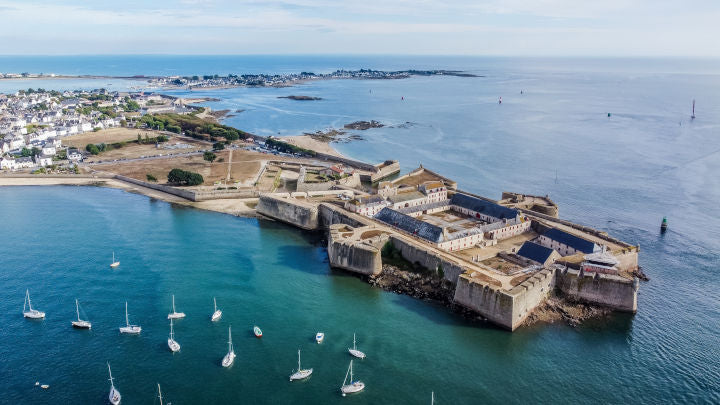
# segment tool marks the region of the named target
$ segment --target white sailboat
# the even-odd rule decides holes
[[[351,355],[358,358],[363,359],[366,357],[365,353],[356,349],[356,341],[355,334],[354,332],[353,339],[353,348],[348,350]]]
[[[119,391],[114,387],[113,380],[109,363],[108,362],[109,379],[111,383],[111,387],[108,398],[110,403],[114,405],[116,405],[120,404],[121,400],[121,395]]]
[[[312,368],[308,369],[302,369],[301,367],[300,354],[300,350],[298,350],[298,366],[297,371],[290,376],[290,381],[299,380],[304,379],[308,377],[312,374],[313,370]]]
[[[353,359],[350,362],[349,368],[347,372],[344,380],[341,389],[342,396],[346,396],[348,394],[354,393],[362,391],[365,387],[364,383],[360,381],[353,381]],[[348,382],[348,373],[350,377],[349,384],[345,384]]]
[[[212,315],[211,316],[211,321],[216,322],[214,321],[218,321],[222,316],[222,310],[219,310],[217,307],[216,301],[215,297],[213,298],[214,304],[214,311]]]
[[[91,329],[91,324],[90,322],[85,320],[81,320],[79,314],[79,304],[77,298],[76,301],[76,308],[77,320],[71,322],[72,326],[76,328],[85,329]]]
[[[174,339],[173,322],[171,318],[170,323],[170,335],[167,342],[168,344],[169,349],[173,352],[178,352],[180,349],[180,344],[176,341]]]
[[[23,310],[23,314],[25,318],[36,319],[43,319],[45,316],[45,312],[40,311],[32,308],[31,302],[29,294],[29,290],[26,290],[26,294],[24,304]]]
[[[222,366],[225,367],[230,367],[233,363],[235,359],[236,355],[233,349],[231,334],[231,327],[229,327],[229,331],[228,352],[224,357],[222,361]]]
[[[172,312],[168,315],[168,319],[177,319],[186,317],[185,313],[180,312],[176,312],[175,305],[174,295],[172,295]]]
[[[111,268],[115,268],[119,266],[120,264],[120,262],[115,260],[114,252],[113,250],[112,257],[112,261],[110,265]]]
[[[132,334],[140,334],[141,332],[141,327],[137,325],[131,325],[129,324],[129,320],[127,308],[127,300],[125,304],[126,326],[124,327],[120,327],[119,329],[121,333]]]

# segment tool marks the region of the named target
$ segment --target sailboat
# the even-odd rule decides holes
[[[312,374],[313,370],[312,368],[308,369],[302,369],[301,367],[300,354],[300,350],[298,350],[298,366],[297,371],[290,376],[290,381],[299,380],[304,379],[308,377]]]
[[[77,321],[73,321],[71,322],[73,327],[83,329],[91,329],[91,324],[90,322],[85,320],[81,320],[79,314],[79,304],[77,298],[76,301],[76,307]]]
[[[362,391],[365,387],[364,383],[360,381],[353,381],[353,359],[350,362],[349,368],[347,372],[344,380],[341,389],[342,396],[346,396],[348,394],[354,393]],[[348,373],[350,377],[349,384],[346,384],[348,377]]]
[[[119,329],[121,333],[132,334],[140,334],[141,330],[141,327],[137,325],[131,325],[129,324],[129,320],[127,308],[127,300],[125,304],[126,326],[124,327],[120,327]]]
[[[114,405],[116,405],[120,404],[121,400],[121,395],[119,391],[114,387],[113,380],[110,367],[109,362],[108,363],[109,379],[111,383],[111,387],[108,398],[110,403]]]
[[[219,310],[217,307],[216,301],[215,297],[213,298],[214,304],[214,311],[212,315],[211,316],[211,321],[216,322],[214,321],[218,321],[222,316],[222,310]]]
[[[23,315],[25,318],[36,319],[41,319],[45,318],[45,312],[39,311],[37,309],[33,309],[32,304],[30,301],[30,290],[25,290],[25,302],[23,302]]]
[[[112,261],[110,265],[111,268],[115,268],[119,266],[120,264],[120,262],[115,260],[114,252],[113,250],[112,257]]]
[[[180,312],[176,312],[175,305],[174,295],[172,295],[172,313],[168,314],[168,319],[176,319],[183,318],[186,316],[185,313]]]
[[[695,113],[695,101],[693,98],[692,107],[692,112],[691,119],[695,119],[696,118]]]
[[[168,344],[169,349],[173,352],[178,352],[180,349],[180,344],[176,341],[174,339],[173,322],[171,318],[170,321],[170,335],[167,342]]]
[[[356,349],[356,344],[355,333],[353,336],[353,348],[348,350],[351,355],[358,358],[363,359],[366,357],[365,353]]]
[[[229,327],[229,331],[228,352],[224,357],[222,361],[222,366],[225,367],[230,367],[233,363],[236,356],[236,355],[233,349],[231,334],[231,327]]]

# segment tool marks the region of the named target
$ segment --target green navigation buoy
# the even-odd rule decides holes
[[[661,225],[661,233],[665,233],[668,227],[668,224],[666,216],[665,218],[664,216]]]
[[[608,117],[612,117],[610,116],[613,114],[609,113],[607,115]]]

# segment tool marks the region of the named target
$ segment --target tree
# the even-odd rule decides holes
[[[99,148],[94,144],[89,144],[87,145],[86,146],[86,151],[90,152],[93,155],[98,155],[100,152]]]
[[[221,150],[225,149],[225,144],[222,142],[217,142],[213,144],[213,149],[216,150]]]
[[[143,140],[140,134],[138,132],[137,139],[137,143],[139,144],[143,144]]]
[[[204,181],[203,177],[200,174],[176,168],[171,170],[168,174],[167,178],[169,183],[179,185],[195,186],[203,183]]]
[[[157,178],[153,175],[148,173],[146,176],[147,180],[153,182],[157,182]]]
[[[205,152],[203,158],[205,158],[203,159],[212,163],[217,157],[217,156],[215,153],[211,152],[207,151],[209,152]]]

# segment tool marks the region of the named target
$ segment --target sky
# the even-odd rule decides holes
[[[667,56],[720,57],[720,0],[179,0],[90,0],[0,0],[0,55],[104,54],[392,54],[545,56]]]

